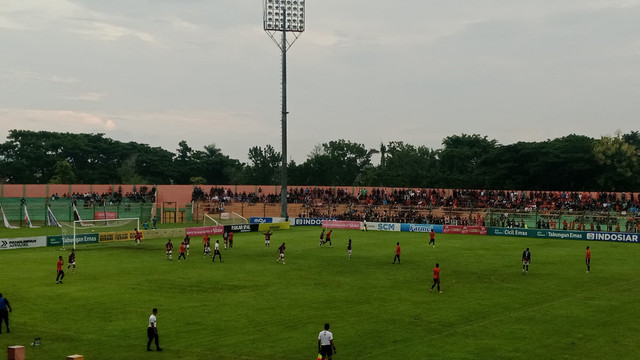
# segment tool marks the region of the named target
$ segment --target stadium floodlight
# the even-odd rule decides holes
[[[287,89],[286,52],[298,38],[305,29],[305,12],[306,4],[305,0],[264,0],[263,7],[263,23],[265,31],[280,49],[282,54],[282,68],[281,72],[282,78],[282,100],[281,104],[282,108],[281,114],[282,132],[282,167],[281,190],[281,217],[288,218],[287,211],[287,116]],[[287,38],[287,33],[291,33],[294,38]],[[280,39],[275,35],[279,32],[281,33]]]

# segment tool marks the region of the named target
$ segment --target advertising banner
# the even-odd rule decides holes
[[[331,220],[333,219],[321,218],[292,218],[292,225],[299,226],[322,226],[322,222],[325,220]]]
[[[252,224],[269,223],[273,223],[273,218],[269,217],[251,217],[250,219],[250,223]]]
[[[633,233],[621,233],[603,232],[605,233],[599,232],[586,232],[586,240],[603,241],[630,242],[639,243],[640,241],[640,235]]]
[[[224,226],[224,230],[228,232],[232,232],[236,233],[241,232],[253,232],[258,231],[259,225],[262,225],[260,224],[235,224],[233,225],[226,225]]]
[[[399,223],[393,223],[373,222],[368,222],[367,225],[368,230],[389,231],[401,231],[401,224]]]
[[[587,232],[557,230],[539,229],[513,228],[502,228],[488,227],[488,235],[507,236],[521,237],[544,238],[566,239],[581,240],[587,240],[586,233]]]
[[[47,246],[47,238],[44,236],[40,236],[36,237],[13,238],[5,239],[0,239],[0,250],[16,249],[23,248],[30,248],[43,247]]]
[[[358,221],[345,221],[327,220],[323,220],[322,223],[322,227],[332,229],[351,229],[360,230],[362,224]]]
[[[421,224],[401,224],[401,230],[399,231],[406,232],[426,232],[424,233],[430,232],[432,228],[433,229],[435,233],[442,233],[443,231],[443,225]]]
[[[487,235],[487,228],[482,226],[475,226],[453,225],[443,225],[443,233],[448,234],[460,234],[481,235]]]
[[[113,219],[117,219],[117,212],[107,211],[95,211],[94,214],[94,219],[97,220]]]
[[[116,239],[116,233],[114,232],[110,232],[108,233],[100,233],[99,236],[99,242],[104,242],[115,241]]]
[[[76,234],[76,244],[80,244],[97,243],[99,242],[99,233],[91,233],[89,234]],[[46,236],[46,246],[63,246],[62,242],[63,236],[58,235],[56,236]],[[66,235],[64,236],[66,244],[73,243],[73,235]]]
[[[218,226],[211,226],[201,227],[187,228],[185,229],[185,233],[190,236],[194,236],[215,235],[222,235],[224,232],[224,226],[220,225]]]
[[[269,230],[279,230],[290,229],[290,223],[288,222],[280,222],[276,223],[267,224],[269,223],[267,223],[258,225],[258,231],[263,232]]]

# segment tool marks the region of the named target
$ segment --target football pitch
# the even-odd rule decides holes
[[[9,345],[26,345],[26,359],[65,359],[66,355],[81,354],[89,359],[317,359],[317,337],[326,322],[330,323],[337,350],[334,359],[586,359],[638,359],[640,279],[637,274],[638,244],[436,234],[436,247],[428,247],[428,234],[392,232],[333,230],[333,247],[318,247],[320,227],[297,227],[272,234],[270,249],[265,249],[262,233],[236,233],[233,249],[222,250],[223,263],[202,257],[202,238],[193,238],[188,261],[177,262],[180,239],[174,238],[173,262],[165,259],[164,244],[167,239],[147,239],[140,247],[128,242],[77,246],[77,271],[66,271],[69,250],[46,248],[0,251],[0,290],[13,306],[10,316],[11,334],[0,334],[2,353]],[[162,352],[146,352],[148,318],[153,307],[158,308],[158,328]],[[440,263],[442,293],[430,293],[434,263]],[[66,276],[63,284],[55,284],[55,267],[59,254],[64,257]],[[533,259],[528,276],[521,274],[521,253],[529,246]],[[277,247],[286,241],[286,265],[276,262]],[[592,271],[587,274],[584,259],[586,245],[592,249]],[[396,241],[402,246],[401,264],[392,264]],[[353,242],[353,258],[348,260],[346,248],[349,235]],[[37,336],[43,340],[40,346],[29,345]]]

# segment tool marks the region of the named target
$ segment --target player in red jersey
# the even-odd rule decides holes
[[[187,260],[187,259],[185,255],[185,245],[184,241],[182,241],[179,250],[179,255],[178,260],[179,262],[181,258],[184,258],[186,262]]]
[[[59,256],[59,258],[57,262],[57,271],[56,284],[61,284],[63,283],[62,280],[64,278],[63,263],[63,257],[61,256]]]
[[[397,244],[394,254],[394,259],[393,264],[395,264],[397,258],[399,265],[400,263],[401,248],[398,241]]]
[[[270,238],[272,234],[269,230],[264,234],[265,236],[265,248],[266,248],[270,247]]]
[[[172,253],[173,245],[170,238],[168,241],[165,246],[166,248],[166,256],[168,260],[172,260]]]
[[[233,248],[233,239],[234,235],[233,231],[230,231],[228,235],[229,247],[229,248]]]
[[[435,233],[433,227],[430,232],[430,240],[428,244],[429,245],[433,244],[433,247],[435,247]]]
[[[206,233],[203,237],[203,256],[206,255],[207,251],[207,250],[208,244],[210,248],[209,237],[209,235],[207,234]]]
[[[134,229],[135,233],[135,241],[136,245],[138,245],[142,243],[142,233],[136,228]]]
[[[437,262],[436,265],[434,269],[433,270],[433,284],[431,287],[430,291],[432,294],[434,286],[437,286],[437,290],[439,293],[443,293],[442,292],[440,288],[440,270],[439,265]]]
[[[590,248],[588,245],[586,248],[586,255],[585,262],[586,260],[587,271],[585,272],[589,273],[590,271],[590,267],[591,253]]]

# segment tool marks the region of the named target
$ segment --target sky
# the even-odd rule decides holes
[[[306,29],[287,53],[288,158],[301,164],[318,145],[341,138],[374,149],[393,140],[439,150],[446,136],[478,133],[505,145],[523,141],[543,141],[575,133],[595,138],[640,130],[640,0],[462,0],[456,1],[306,0]],[[138,142],[175,152],[181,140],[197,151],[212,143],[226,155],[247,163],[249,147],[270,145],[281,152],[281,52],[263,29],[263,0],[0,0],[0,143],[5,141],[10,129],[80,133],[105,133],[105,137],[124,142]]]

